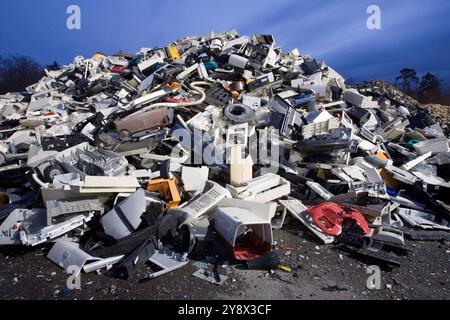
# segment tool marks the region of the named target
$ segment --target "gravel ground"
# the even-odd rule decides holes
[[[113,299],[220,299],[224,300],[231,299],[360,299],[450,299],[450,284],[448,275],[450,264],[450,242],[407,242],[407,246],[411,251],[405,256],[396,257],[402,262],[402,266],[391,271],[381,271],[381,290],[370,290],[365,286],[368,276],[366,264],[349,256],[333,247],[320,244],[298,225],[287,225],[288,230],[275,230],[274,234],[277,250],[282,259],[282,263],[293,268],[291,274],[280,270],[276,272],[277,277],[271,276],[267,271],[253,270],[244,270],[236,266],[228,266],[220,268],[220,273],[228,275],[229,279],[221,286],[211,284],[191,276],[198,269],[191,263],[179,270],[152,280],[145,280],[146,274],[151,270],[147,267],[142,269],[129,280],[116,279],[106,274],[81,274],[81,290],[69,290],[65,287],[68,274],[45,257],[51,245],[27,249],[7,247],[0,248],[0,299],[66,299],[70,300],[77,299],[106,300]]]
[[[428,104],[424,106],[424,109],[428,111],[432,118],[437,122],[441,124],[446,124],[447,128],[449,126],[450,122],[450,106],[448,106],[437,104]]]

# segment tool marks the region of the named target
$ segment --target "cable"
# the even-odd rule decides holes
[[[47,183],[45,183],[39,179],[36,173],[34,173],[33,172],[32,177],[36,183],[40,185],[41,187],[45,188],[49,188],[49,184]]]
[[[145,112],[151,109],[162,107],[177,108],[188,107],[192,106],[199,105],[205,101],[206,97],[206,96],[203,89],[197,86],[202,85],[206,85],[210,86],[211,84],[210,82],[204,81],[198,81],[190,83],[190,88],[200,94],[202,96],[197,100],[189,102],[171,103],[164,102],[162,103],[158,103],[150,105],[139,110],[132,114],[137,114]]]

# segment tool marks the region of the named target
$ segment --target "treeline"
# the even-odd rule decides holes
[[[24,92],[27,87],[39,81],[44,76],[44,67],[35,61],[31,57],[17,55],[4,57],[0,55],[0,94],[4,94],[10,92]],[[60,68],[56,61],[53,64],[45,66],[46,70],[56,70]]]
[[[419,78],[415,69],[405,68],[400,71],[400,75],[396,77],[394,85],[405,93],[411,96],[423,104],[433,103],[437,104],[450,105],[450,86],[446,86],[444,81],[434,74],[427,72],[420,78]]]

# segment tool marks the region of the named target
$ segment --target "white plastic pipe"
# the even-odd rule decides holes
[[[204,81],[196,81],[198,82],[193,82],[190,84],[190,88],[198,93],[202,96],[197,100],[189,102],[171,103],[158,103],[150,105],[132,114],[137,114],[145,112],[149,110],[161,107],[179,108],[192,106],[199,105],[205,101],[206,97],[206,96],[203,89],[198,86],[202,85],[206,85],[210,86],[211,84],[210,82]]]

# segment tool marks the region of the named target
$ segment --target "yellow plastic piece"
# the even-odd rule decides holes
[[[96,60],[105,58],[106,56],[100,53],[96,53],[96,54],[92,56],[92,59]]]
[[[292,273],[292,268],[290,268],[290,267],[279,264],[278,263],[277,268],[290,273],[291,271]]]
[[[239,92],[235,91],[233,91],[231,92],[233,99],[237,99],[239,96],[240,95]]]
[[[171,60],[181,60],[181,57],[176,47],[169,46],[165,48],[167,49],[166,50],[168,55]]]

